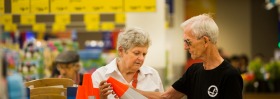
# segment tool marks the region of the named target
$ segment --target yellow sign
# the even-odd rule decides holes
[[[55,32],[61,32],[66,30],[66,28],[65,24],[62,24],[56,23],[52,25],[52,31]]]
[[[111,22],[103,22],[101,25],[101,30],[106,31],[111,31],[115,29],[115,24]]]
[[[38,14],[42,14],[49,13],[49,0],[30,0],[31,2],[31,13]]]
[[[4,14],[5,13],[5,9],[3,8],[5,8],[4,1],[5,0],[0,0],[0,14]]]
[[[7,14],[3,14],[5,15],[0,15],[0,24],[12,24],[13,23],[12,16],[13,15]]]
[[[124,0],[125,4],[125,12],[155,12],[156,10],[156,0]]]
[[[118,13],[116,14],[115,15],[115,22],[118,24],[125,24],[125,19],[126,21],[125,14],[126,13]]]
[[[101,0],[103,8],[104,8],[103,11],[104,12],[123,12],[123,0]]]
[[[30,0],[11,0],[11,6],[13,15],[14,14],[23,14],[30,13]]]
[[[66,24],[64,25],[69,24],[70,24],[71,18],[70,20],[70,15],[68,14],[59,14],[55,15],[55,23],[62,24]]]
[[[87,3],[91,3],[87,1],[89,0],[70,0],[69,3],[69,11],[72,13],[82,13],[86,12],[86,7],[85,4]]]
[[[84,17],[84,23],[98,23],[99,25],[100,19],[100,14],[85,14]]]
[[[90,11],[94,12],[98,12],[99,13],[104,11],[103,1],[105,0],[93,0],[89,7],[90,9]]]
[[[99,31],[99,24],[97,23],[87,23],[86,26],[86,31]]]
[[[69,11],[69,7],[68,3],[69,5],[69,0],[50,0],[51,7],[51,11],[49,12],[54,13],[68,13]]]
[[[35,15],[31,14],[27,14],[25,15],[21,15],[20,19],[20,23],[23,24],[35,24],[36,23],[36,19]]]
[[[102,12],[100,13],[105,12],[123,12],[123,0],[92,0],[91,3],[86,6],[87,12],[97,12],[99,13]]]
[[[145,1],[142,7],[143,7],[143,10],[149,12],[155,12],[156,10],[156,0],[143,0]]]
[[[4,27],[4,31],[8,32],[12,31],[16,31],[17,29],[17,25],[15,24],[5,24]]]
[[[38,32],[45,32],[46,30],[46,24],[42,23],[38,24],[33,24],[32,30]]]

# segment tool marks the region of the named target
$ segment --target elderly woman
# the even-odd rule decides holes
[[[112,89],[111,84],[106,82],[106,81],[110,76],[125,84],[131,85],[132,86],[137,89],[139,89],[145,91],[162,92],[164,91],[160,77],[157,71],[154,69],[150,67],[146,66],[142,66],[144,62],[145,58],[146,54],[147,56],[149,46],[151,41],[149,37],[149,34],[143,30],[139,28],[130,28],[120,33],[118,37],[117,46],[118,57],[105,66],[98,68],[92,75],[92,79],[94,86],[94,87],[98,87],[100,90],[100,97],[104,99],[108,98],[111,99],[115,97],[112,93],[111,95]]]

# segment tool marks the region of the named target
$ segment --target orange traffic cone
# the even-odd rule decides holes
[[[112,83],[111,84],[113,88],[113,90],[119,98],[124,99],[147,99],[146,97],[137,92],[133,89],[129,87],[129,86],[122,83],[111,77],[110,76],[107,80],[108,83]]]
[[[84,91],[84,87],[79,85],[77,91],[76,95],[76,99],[87,99],[86,96],[85,92]]]
[[[78,86],[78,90],[77,92],[76,99],[100,99],[99,93],[99,89],[98,88],[94,88],[92,82],[91,75],[87,73],[83,75],[83,82],[82,86]]]

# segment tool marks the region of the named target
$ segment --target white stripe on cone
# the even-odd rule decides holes
[[[133,89],[129,87],[129,86],[122,83],[112,77],[109,77],[107,80],[107,82],[112,84],[113,90],[115,91],[116,95],[122,99],[147,99],[147,98]]]
[[[88,96],[88,99],[96,99],[95,96]]]
[[[141,94],[137,92],[131,88],[128,88],[124,94],[119,98],[124,99],[149,99],[147,98]]]

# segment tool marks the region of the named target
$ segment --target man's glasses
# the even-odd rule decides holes
[[[185,44],[187,44],[187,46],[191,46],[192,44],[192,43],[189,39],[185,39],[187,40],[184,40]],[[202,36],[196,39],[199,40],[204,37]]]

